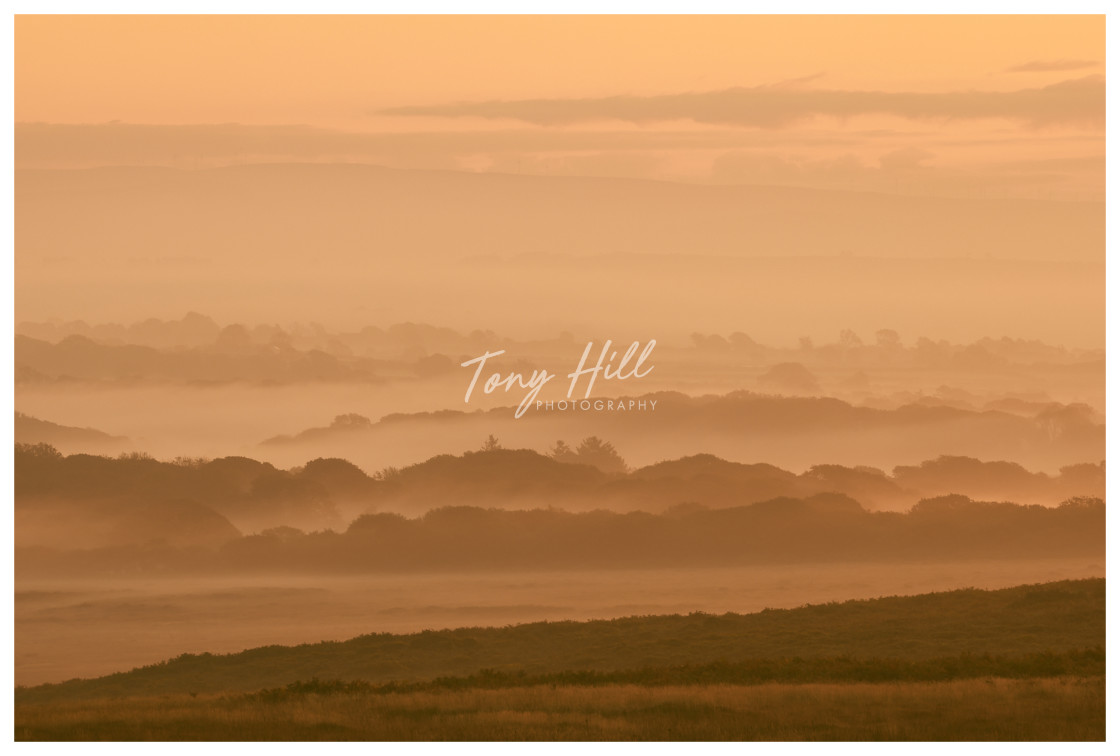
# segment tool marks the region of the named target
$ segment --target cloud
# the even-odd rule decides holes
[[[1060,59],[1048,61],[1033,61],[1007,68],[1006,72],[1046,72],[1080,70],[1098,66],[1098,61]]]
[[[704,123],[778,129],[818,115],[844,118],[869,114],[888,114],[910,119],[958,119],[1003,118],[1034,126],[1073,124],[1103,126],[1105,115],[1105,84],[1102,76],[1091,76],[1042,87],[1012,91],[900,92],[810,89],[781,85],[656,96],[618,96],[602,98],[471,102],[431,106],[400,107],[376,111],[380,115],[511,119],[552,126],[600,120],[618,120],[639,123],[686,119]]]
[[[243,163],[356,162],[401,169],[484,170],[491,172],[573,176],[607,176],[722,183],[758,183],[876,191],[915,190],[920,185],[941,194],[975,196],[978,187],[998,184],[1001,191],[1038,197],[1038,185],[1053,186],[1059,198],[1100,200],[1104,190],[1104,133],[1018,131],[985,132],[983,139],[938,134],[935,129],[894,131],[845,129],[817,130],[692,129],[663,131],[651,127],[597,131],[527,126],[516,129],[429,132],[349,133],[308,127],[248,125],[15,124],[16,168],[78,168],[113,165],[136,165],[199,168]],[[1013,155],[1051,155],[1028,166],[1008,163]]]
[[[726,149],[806,143],[803,135],[784,132],[750,132],[727,130],[652,131],[643,129],[602,131],[560,130],[528,126],[518,129],[467,131],[352,133],[301,126],[218,124],[174,125],[16,123],[15,128],[15,156],[17,168],[87,167],[97,165],[190,165],[261,161],[357,160],[395,166],[439,168],[453,167],[461,156],[478,154],[595,153]],[[852,147],[867,139],[898,136],[890,132],[851,132],[813,135],[811,143],[818,147]]]

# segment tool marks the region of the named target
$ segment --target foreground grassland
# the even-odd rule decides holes
[[[1104,740],[1104,677],[1013,680],[988,678],[935,683],[843,683],[672,686],[608,685],[537,685],[511,688],[385,692],[294,693],[278,696],[171,696],[16,707],[16,740],[701,740]]]
[[[989,591],[969,590],[822,605],[749,614],[636,617],[609,621],[540,623],[501,628],[469,628],[404,635],[374,634],[345,642],[254,649],[233,655],[185,655],[164,663],[106,677],[16,690],[15,737],[19,740],[641,740],[1099,740],[1104,738],[1105,581],[1097,578]]]
[[[581,670],[605,672],[767,660],[852,658],[915,661],[985,655],[1017,656],[1105,647],[1105,579],[1056,582],[989,591],[969,589],[920,595],[826,604],[748,614],[648,616],[585,622],[540,622],[507,627],[474,627],[399,635],[386,633],[361,636],[348,641],[257,648],[230,655],[188,654],[162,663],[99,678],[16,690],[16,704],[120,696],[246,692],[286,685],[297,680],[359,680],[371,683],[428,681],[438,677],[469,676],[483,670],[534,675]],[[901,678],[782,676],[720,681],[826,682],[841,679],[899,679]],[[938,675],[900,679],[946,679]],[[1059,668],[1039,676],[1065,673]]]

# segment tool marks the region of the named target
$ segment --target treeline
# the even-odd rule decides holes
[[[760,456],[768,446],[811,464],[838,444],[864,450],[876,459],[896,449],[899,437],[906,437],[908,448],[956,452],[956,456],[992,455],[1007,458],[1069,462],[1104,459],[1105,427],[1102,416],[1086,404],[1000,402],[999,408],[980,410],[949,406],[941,400],[916,402],[885,408],[858,405],[837,398],[816,396],[781,396],[738,390],[719,395],[690,396],[676,391],[659,391],[630,398],[656,402],[656,412],[602,412],[566,414],[533,409],[515,421],[513,406],[477,412],[454,410],[390,414],[376,420],[359,415],[343,415],[331,424],[267,438],[260,444],[273,453],[314,455],[327,448],[340,457],[361,453],[362,445],[383,444],[404,434],[435,438],[453,434],[457,437],[531,433],[541,446],[553,443],[559,434],[573,440],[597,433],[620,446],[642,446],[649,437],[691,439],[683,448],[716,442],[724,448],[747,447]],[[797,449],[820,450],[811,454]]]
[[[743,506],[715,509],[685,503],[663,513],[595,511],[576,513],[553,509],[505,510],[461,506],[439,508],[413,519],[389,512],[359,516],[343,533],[330,530],[307,533],[292,527],[271,528],[257,534],[228,539],[216,546],[174,545],[166,541],[108,545],[101,548],[16,546],[17,575],[188,573],[345,573],[452,570],[634,568],[842,562],[1070,557],[1103,559],[1105,552],[1105,507],[1100,499],[1075,499],[1055,508],[977,501],[959,495],[922,500],[909,513],[867,512],[855,500],[841,494],[818,494],[802,499],[782,497]]]
[[[236,323],[221,325],[206,315],[190,311],[181,320],[163,320],[151,318],[126,325],[114,323],[88,325],[85,321],[55,322],[21,322],[16,329],[19,335],[55,344],[75,335],[108,346],[135,345],[159,350],[178,351],[189,349],[225,351],[235,348],[252,350],[282,346],[301,351],[320,351],[341,358],[363,356],[384,359],[414,359],[435,351],[470,352],[507,342],[490,331],[458,332],[449,328],[409,322],[394,324],[384,328],[370,325],[353,332],[332,331],[319,324],[300,324],[284,327],[274,324],[249,325]]]
[[[64,456],[48,444],[16,444],[14,485],[17,522],[17,544],[21,535],[20,515],[32,516],[39,510],[70,509],[74,520],[93,519],[103,522],[124,541],[137,516],[158,523],[161,512],[175,510],[178,516],[167,519],[165,537],[172,540],[195,521],[221,519],[226,523],[214,532],[228,538],[234,521],[242,531],[282,525],[315,528],[346,525],[339,517],[333,499],[349,493],[368,496],[374,482],[354,466],[339,460],[323,460],[311,463],[297,473],[275,469],[272,465],[237,456],[210,460],[181,458],[172,462],[159,461],[141,453],[123,454],[114,458],[85,454]],[[92,547],[103,527],[89,533]]]
[[[249,354],[288,349],[305,353],[318,352],[344,361],[359,358],[407,361],[438,354],[448,355],[475,354],[499,346],[522,354],[527,350],[570,353],[578,340],[567,332],[550,339],[519,342],[489,331],[460,332],[450,328],[409,322],[380,327],[370,325],[354,331],[331,330],[318,324],[297,324],[284,327],[274,324],[219,324],[210,317],[192,311],[179,320],[146,319],[129,324],[72,322],[22,322],[16,326],[30,368],[38,370],[44,355],[42,343],[61,347],[59,357],[81,346],[88,350],[91,342],[106,347],[134,346],[171,353],[221,354],[240,351]],[[1067,366],[1103,370],[1104,350],[1071,349],[1034,340],[987,337],[971,343],[955,343],[920,336],[908,344],[896,330],[885,328],[863,334],[843,328],[834,341],[816,343],[804,337],[794,349],[764,344],[738,330],[727,335],[692,333],[688,351],[730,355],[755,367],[796,361],[814,367],[856,366],[970,371],[1038,365]],[[103,350],[98,357],[121,363],[121,370],[141,352]],[[17,339],[17,366],[22,347]]]
[[[417,378],[452,372],[458,365],[444,354],[405,356],[393,360],[333,353],[318,349],[299,350],[280,336],[272,343],[256,344],[243,326],[228,326],[212,346],[175,350],[164,350],[133,344],[101,344],[81,335],[72,335],[55,344],[24,336],[15,338],[15,379],[17,383],[45,383],[62,381],[115,382],[143,380],[199,384],[240,381],[276,383],[315,381],[379,382],[393,378]]]
[[[778,498],[750,505],[715,510],[687,504],[661,515],[642,512],[618,513],[604,511],[573,513],[556,510],[505,510],[464,507],[441,507],[413,520],[396,514],[364,514],[342,532],[301,533],[292,529],[277,529],[227,542],[216,551],[215,562],[235,571],[338,570],[342,571],[458,569],[636,567],[918,559],[1035,558],[1075,556],[1103,557],[1105,551],[1105,509],[1100,499],[1074,501],[1055,508],[975,501],[957,496],[921,501],[909,514],[867,512],[855,501],[840,494],[820,494],[804,499]]]
[[[414,516],[448,507],[504,508],[510,510],[604,511],[654,513],[721,510],[772,501],[811,502],[825,493],[861,512],[887,507],[903,511],[926,498],[955,494],[982,501],[1003,500],[1008,495],[1056,503],[1077,498],[1100,498],[1104,492],[1104,466],[1088,464],[1065,467],[1057,477],[1032,472],[1011,463],[983,463],[978,459],[944,457],[915,466],[896,467],[892,476],[874,468],[819,465],[800,475],[770,465],[733,463],[708,455],[686,457],[624,472],[607,473],[602,469],[626,469],[612,445],[598,439],[585,439],[575,453],[560,443],[547,457],[528,449],[491,448],[458,456],[441,455],[411,466],[368,475],[344,459],[317,459],[288,471],[246,457],[162,461],[136,453],[112,457],[61,454],[47,444],[15,446],[16,547],[42,547],[67,550],[156,545],[215,548],[244,534],[276,529],[300,540],[306,532],[347,530],[358,514],[394,512]],[[488,523],[499,530],[515,527],[508,521]],[[570,526],[564,521],[548,525],[559,532]],[[316,537],[333,538],[335,531]]]
[[[728,335],[693,333],[691,339],[695,348],[710,353],[727,353],[762,365],[784,359],[821,367],[849,366],[905,369],[970,371],[1019,366],[1061,365],[1093,370],[1103,369],[1104,350],[1069,349],[1035,340],[1003,338],[983,338],[971,343],[956,343],[919,336],[913,344],[906,344],[898,332],[890,328],[862,334],[843,328],[835,341],[817,344],[807,337],[801,339],[798,350],[780,350],[760,344],[743,332],[734,332]]]
[[[1104,497],[1105,463],[1086,463],[1063,467],[1057,476],[1031,472],[1014,463],[945,456],[913,466],[897,466],[890,475],[876,468],[818,464],[800,475],[765,463],[735,463],[704,454],[666,461],[629,471],[610,443],[592,437],[581,442],[576,453],[560,442],[546,455],[530,450],[493,448],[457,455],[441,455],[400,469],[388,468],[371,476],[346,460],[319,458],[287,471],[246,457],[160,461],[139,453],[114,458],[84,454],[63,455],[47,444],[15,445],[15,495],[17,504],[45,498],[66,501],[110,500],[124,496],[154,502],[170,499],[193,502],[254,528],[282,525],[316,528],[346,526],[338,521],[340,505],[355,504],[361,510],[416,513],[451,505],[512,508],[553,507],[573,510],[660,511],[685,503],[714,508],[734,507],[781,497],[803,498],[823,493],[844,494],[868,509],[907,509],[923,498],[955,494],[977,499],[991,498],[1059,503],[1074,497]]]

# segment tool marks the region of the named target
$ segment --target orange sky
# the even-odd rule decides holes
[[[367,162],[391,167],[662,179],[706,183],[744,183],[950,196],[1101,200],[1104,192],[1103,84],[1105,45],[1103,16],[18,16],[16,23],[16,123],[295,126],[394,138],[339,147],[321,134],[280,135],[241,131],[219,149],[210,137],[170,131],[146,134],[141,148],[135,134],[17,132],[17,167],[79,167],[119,163],[201,168],[239,162]],[[750,121],[770,105],[719,100],[739,87],[751,98],[780,99],[773,119]],[[626,120],[610,98],[622,98],[624,109],[653,115]],[[730,109],[746,123],[710,117]]]
[[[186,123],[210,122],[291,123],[361,128],[370,109],[468,99],[657,94],[767,84],[821,73],[822,87],[926,91],[945,89],[1006,90],[1104,71],[1104,17],[856,17],[347,17],[19,16],[16,20],[16,121]],[[1034,61],[1083,61],[1097,64],[1074,72],[1006,73],[1008,68]]]

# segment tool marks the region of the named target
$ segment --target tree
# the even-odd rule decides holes
[[[879,347],[885,349],[898,349],[901,345],[901,341],[899,333],[892,329],[882,329],[876,332],[876,340]]]
[[[490,452],[498,450],[502,448],[497,438],[491,433],[481,447],[481,451],[486,452]]]
[[[18,455],[25,455],[32,458],[54,460],[58,460],[63,459],[63,455],[59,451],[49,444],[41,442],[36,444],[22,443],[17,442],[15,445],[15,453]]]
[[[625,462],[610,442],[605,442],[594,435],[583,440],[575,452],[579,463],[591,465],[605,472],[612,473],[624,473],[627,469]]]
[[[574,451],[562,440],[558,440],[554,446],[549,451],[548,456],[557,461],[568,463],[579,461]]]
[[[372,426],[372,422],[368,417],[355,413],[349,413],[336,416],[332,422],[330,427],[333,429],[340,429],[353,430],[364,429]]]
[[[842,348],[847,349],[857,348],[863,345],[862,339],[852,330],[848,329],[842,329],[840,333],[839,343]]]

